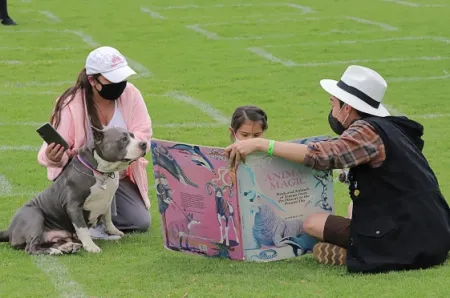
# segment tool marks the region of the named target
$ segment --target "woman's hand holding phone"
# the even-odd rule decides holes
[[[63,146],[59,144],[53,143],[52,143],[47,146],[46,153],[47,158],[53,162],[57,163],[61,161],[64,153],[65,151],[69,158],[69,159],[77,155],[78,154],[77,150],[73,149],[71,149],[65,150]]]
[[[59,144],[53,143],[52,143],[48,145],[46,151],[46,155],[48,159],[55,163],[57,163],[61,161],[65,150],[63,146]]]

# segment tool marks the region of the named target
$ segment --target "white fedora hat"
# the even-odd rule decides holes
[[[363,66],[351,65],[346,70],[339,81],[328,79],[322,79],[320,83],[323,89],[330,94],[357,110],[371,115],[383,117],[391,115],[390,114],[387,109],[381,104],[387,88],[387,83],[378,73],[371,69]]]

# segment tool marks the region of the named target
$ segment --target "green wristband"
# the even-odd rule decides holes
[[[274,140],[270,140],[269,143],[269,147],[267,153],[271,156],[273,155],[275,142]]]

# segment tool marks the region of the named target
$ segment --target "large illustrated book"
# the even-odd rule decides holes
[[[307,216],[316,212],[325,212],[334,213],[333,180],[332,171],[317,171],[305,166],[259,152],[254,153],[246,157],[245,163],[241,163],[237,169],[231,169],[223,148],[197,145],[154,139],[151,144],[156,193],[157,197],[164,243],[165,247],[172,250],[201,255],[251,261],[273,261],[294,257],[311,252],[316,240],[305,233],[303,229],[303,223]],[[290,141],[288,142],[305,143],[327,139],[327,135]]]

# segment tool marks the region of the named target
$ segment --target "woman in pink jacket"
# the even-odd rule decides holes
[[[66,90],[57,100],[51,118],[51,123],[69,144],[70,148],[66,151],[59,145],[43,143],[38,155],[38,162],[47,168],[48,179],[54,181],[62,171],[72,157],[76,155],[79,148],[92,139],[92,130],[90,126],[101,128],[113,126],[125,128],[134,134],[136,138],[148,142],[148,152],[152,135],[151,119],[140,91],[132,84],[126,81],[130,75],[136,74],[134,70],[129,67],[125,58],[119,51],[110,47],[101,47],[92,51],[87,58],[85,67],[81,72],[75,85]],[[141,158],[129,165],[127,170],[121,173],[119,186],[112,204],[113,222],[118,229],[124,232],[133,231],[145,231],[149,228],[151,220],[149,212],[150,204],[148,196],[148,182],[146,170],[148,163],[147,159]],[[98,226],[91,228],[91,236],[96,239],[114,240],[120,236],[106,235],[103,226]]]

